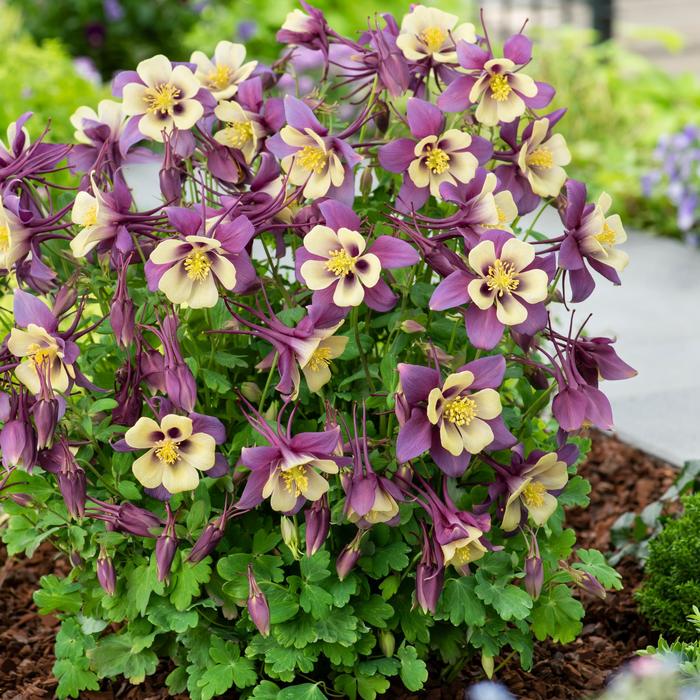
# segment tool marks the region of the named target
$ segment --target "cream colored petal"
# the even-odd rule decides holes
[[[366,244],[365,240],[359,232],[350,230],[341,226],[337,233],[338,239],[341,245],[352,257],[356,257],[365,251]]]
[[[288,490],[286,488],[280,476],[277,476],[273,485],[270,504],[273,510],[280,512],[286,512],[292,510],[296,504],[297,498]]]
[[[123,87],[123,109],[126,116],[134,116],[143,114],[147,111],[148,105],[146,98],[146,94],[147,88],[143,85],[136,83],[129,83]]]
[[[201,87],[201,84],[189,67],[182,65],[176,65],[172,71],[171,82],[177,86],[181,91],[179,97],[184,102],[191,102],[190,98],[194,97]]]
[[[185,271],[182,263],[177,263],[164,273],[159,282],[158,288],[166,295],[168,299],[174,303],[179,304],[188,302],[192,295],[194,282],[190,279]]]
[[[487,90],[482,96],[479,102],[475,113],[475,117],[478,122],[487,126],[494,126],[499,122],[498,103],[490,95]]]
[[[155,264],[166,264],[183,258],[191,252],[191,248],[182,239],[168,239],[159,243],[151,253],[149,257],[150,261]]]
[[[192,308],[211,308],[215,306],[219,298],[219,295],[215,280],[213,275],[209,274],[203,281],[194,281],[191,287],[191,291],[190,295],[186,301],[187,305]]]
[[[168,116],[162,118],[156,113],[146,113],[140,118],[138,126],[140,132],[145,136],[152,139],[157,142],[164,142],[163,132],[168,134],[172,131],[174,122],[172,118]]]
[[[155,87],[164,83],[168,83],[171,79],[173,72],[171,63],[166,56],[159,54],[142,61],[137,65],[136,71],[143,82],[150,87]]]
[[[96,216],[97,201],[95,197],[85,191],[79,191],[75,198],[71,212],[71,219],[73,223],[84,226],[91,222],[94,224],[95,214]]]
[[[379,258],[375,255],[370,253],[361,257],[355,265],[355,273],[365,288],[371,288],[375,286],[379,280],[381,271],[381,264]]]
[[[236,123],[248,121],[244,110],[237,102],[227,101],[220,101],[214,111],[217,118],[221,121],[229,123]]]
[[[489,420],[493,419],[500,415],[502,411],[502,407],[499,394],[496,390],[490,388],[486,388],[469,395],[469,398],[476,403],[476,409],[475,413],[478,418]]]
[[[500,257],[501,260],[512,263],[516,271],[519,272],[532,263],[535,257],[535,248],[530,244],[515,238],[510,238],[503,246]]]
[[[311,145],[316,145],[313,140],[306,134],[291,126],[287,125],[280,130],[280,135],[283,141],[288,145],[300,148]]]
[[[231,290],[235,287],[237,279],[236,273],[236,269],[232,262],[223,256],[218,254],[213,254],[211,258],[212,267],[212,271],[219,282],[226,290]]]
[[[561,134],[554,134],[545,144],[552,154],[555,164],[559,166],[564,166],[569,164],[571,160],[571,155],[564,138]]]
[[[132,465],[132,471],[137,480],[146,488],[157,488],[163,481],[164,464],[156,457],[154,449],[149,449],[146,453],[134,461]]]
[[[161,421],[161,429],[166,437],[176,441],[180,441],[189,438],[192,434],[192,419],[175,414],[167,414]]]
[[[182,441],[179,447],[182,458],[198,470],[207,471],[213,467],[215,463],[215,454],[216,446],[215,439],[207,433],[199,432],[191,435],[186,439]]]
[[[183,459],[181,459],[171,465],[164,465],[163,474],[163,485],[169,492],[174,494],[193,490],[197,488],[200,479],[198,471],[193,466]]]
[[[430,391],[427,404],[427,416],[430,422],[434,425],[438,424],[439,417],[438,404],[442,401],[443,397],[441,390],[437,386]]]
[[[454,456],[460,456],[464,451],[464,440],[458,428],[453,423],[443,420],[440,423],[440,439],[442,447]]]
[[[490,266],[492,266],[496,258],[495,249],[493,242],[489,240],[478,243],[469,253],[468,260],[470,267],[478,274],[484,276],[486,275]]]
[[[342,355],[349,341],[348,336],[332,336],[325,339],[319,343],[319,348],[327,348],[330,352],[330,358],[334,359]]]
[[[483,279],[477,279],[469,282],[468,287],[468,293],[471,300],[480,310],[485,310],[493,306],[496,295],[496,290],[489,290]]]
[[[507,326],[517,325],[524,322],[527,318],[527,309],[517,300],[515,296],[506,293],[501,296],[496,296],[496,315],[499,322]]]
[[[524,504],[532,520],[539,526],[543,526],[555,511],[558,505],[557,500],[555,497],[548,493],[543,493],[543,504],[539,506],[524,503]]]
[[[327,459],[315,459],[308,463],[310,467],[314,467],[326,473],[335,474],[339,471],[337,463],[335,461]]]
[[[18,357],[24,357],[32,353],[31,346],[37,342],[35,334],[21,329],[13,328],[11,330],[10,337],[8,341],[8,348],[12,354]]]
[[[303,244],[307,251],[320,257],[329,258],[332,251],[340,250],[341,244],[337,233],[328,227],[321,225],[316,225],[306,235],[303,240]]]
[[[474,375],[471,371],[465,370],[460,372],[451,374],[444,381],[442,388],[443,395],[447,393],[447,391],[452,389],[456,391],[450,393],[456,395],[461,393],[474,383]]]
[[[459,427],[459,431],[463,440],[463,445],[466,450],[472,454],[477,454],[487,447],[494,439],[493,431],[487,423],[479,418],[474,418],[468,425]]]
[[[33,361],[26,361],[17,366],[15,370],[15,375],[19,381],[27,387],[32,394],[37,395],[41,390],[41,386],[37,372]]]
[[[219,41],[215,49],[214,57],[217,65],[224,65],[237,70],[244,62],[246,55],[246,49],[244,45],[224,40]]]
[[[449,174],[455,178],[460,182],[467,183],[473,179],[478,166],[478,162],[472,154],[468,153],[452,153],[450,156],[450,161]]]
[[[302,494],[307,499],[312,502],[316,501],[322,497],[329,489],[329,484],[323,477],[312,469],[308,469],[306,473],[308,481],[306,488],[303,489]]]
[[[162,431],[158,423],[154,420],[148,417],[141,417],[132,427],[127,430],[124,436],[125,441],[130,447],[140,449],[146,449],[152,447],[157,440],[162,439],[161,435]]]
[[[508,124],[524,113],[526,109],[525,103],[515,92],[511,92],[507,99],[501,102],[496,102],[497,110],[498,120]]]
[[[354,274],[339,278],[333,296],[333,302],[337,307],[359,306],[362,302],[364,298],[364,288],[358,278]]]
[[[501,526],[504,531],[509,532],[515,530],[519,525],[521,518],[521,504],[520,499],[516,498],[507,505],[505,509]]]
[[[566,173],[563,168],[556,166],[547,169],[535,168],[528,168],[527,177],[533,192],[543,197],[554,197],[558,195],[567,178]]]
[[[304,197],[313,200],[319,199],[325,196],[330,188],[331,184],[331,177],[327,168],[324,173],[318,174],[312,174],[304,188]]]
[[[199,119],[203,116],[204,110],[203,106],[199,101],[192,99],[185,99],[178,103],[182,107],[182,111],[174,114],[172,118],[176,127],[181,130],[187,130],[192,128]]]
[[[307,260],[301,265],[300,272],[305,281],[308,288],[314,290],[318,290],[325,289],[335,282],[337,278],[332,272],[327,269],[325,261],[311,260]]]
[[[519,285],[514,294],[528,303],[533,304],[541,302],[546,299],[548,290],[548,278],[545,271],[538,269],[534,269],[529,271],[523,272],[518,275]]]
[[[418,158],[409,163],[408,174],[411,180],[417,187],[421,188],[428,187],[430,183],[430,171],[424,163],[422,158]]]
[[[306,380],[309,390],[313,393],[319,392],[321,388],[331,380],[331,373],[329,367],[322,363],[316,369],[312,369],[308,364],[302,368],[302,371]]]

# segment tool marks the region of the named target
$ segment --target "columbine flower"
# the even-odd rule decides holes
[[[171,493],[176,493],[193,490],[197,487],[200,478],[198,471],[206,471],[212,468],[215,462],[215,439],[206,432],[193,433],[193,422],[190,418],[168,413],[159,423],[150,418],[142,417],[126,433],[124,438],[128,447],[149,450],[132,464],[132,470],[138,481],[145,487],[154,489],[162,485]]]
[[[489,445],[495,450],[514,443],[513,436],[509,433],[500,417],[502,407],[496,387],[500,385],[505,371],[505,361],[502,356],[490,356],[469,363],[442,381],[439,370],[425,367],[400,363],[398,369],[402,394],[409,410],[407,420],[402,420],[396,447],[397,461],[404,462],[413,459],[428,450],[436,463],[448,476],[460,476],[468,466],[471,454],[477,454]]]
[[[534,452],[525,460],[519,459],[516,463],[518,475],[509,482],[509,492],[503,515],[502,528],[506,531],[512,531],[520,525],[524,510],[537,526],[544,525],[557,508],[557,499],[551,492],[557,492],[564,488],[568,481],[567,464],[555,453]],[[516,455],[514,461],[520,456]]]
[[[521,34],[515,34],[504,43],[504,58],[494,58],[491,52],[472,44],[462,42],[457,45],[456,53],[460,65],[469,75],[459,75],[438,98],[438,106],[448,112],[460,112],[466,110],[470,105],[477,104],[475,115],[477,121],[487,126],[494,126],[500,122],[509,123],[523,114],[527,108],[534,109],[545,107],[555,94],[551,87],[543,83],[537,83],[528,76],[522,73],[520,69],[531,60],[532,42]]]
[[[309,199],[317,199],[326,196],[352,201],[354,194],[354,187],[352,169],[361,159],[344,140],[328,135],[328,130],[319,123],[311,109],[302,101],[291,96],[285,96],[284,105],[287,124],[279,133],[268,140],[267,146],[272,153],[281,159],[282,168],[289,174],[289,183],[298,186],[304,185],[303,195]]]
[[[537,120],[531,124],[531,132],[522,143],[518,156],[517,163],[519,170],[527,179],[533,192],[541,197],[554,197],[558,195],[566,180],[566,173],[562,166],[568,165],[571,160],[571,156],[563,136],[559,134],[550,135],[551,125],[547,118]]]
[[[84,257],[101,242],[116,237],[119,224],[119,212],[114,209],[112,204],[98,188],[91,176],[92,194],[86,191],[79,191],[74,201],[71,213],[71,221],[82,228],[79,232],[70,242],[71,252],[75,258]]]
[[[243,109],[237,102],[229,101],[224,101],[219,103],[215,110],[215,116],[227,126],[213,134],[216,141],[227,147],[237,149],[242,153],[247,163],[250,164],[257,153],[259,141],[266,133],[256,114]]]
[[[22,290],[16,290],[14,294],[14,312],[15,322],[20,326],[24,326],[25,330],[17,328],[12,329],[7,345],[10,352],[17,357],[24,358],[15,370],[15,375],[35,396],[41,392],[41,380],[38,373],[42,373],[47,385],[57,392],[65,392],[75,377],[73,365],[78,355],[78,347],[71,341],[65,340],[57,334],[58,320],[43,302]]]
[[[474,25],[470,23],[464,23],[457,26],[458,17],[435,8],[429,8],[422,5],[416,5],[409,14],[405,15],[402,21],[401,30],[396,42],[398,46],[410,61],[421,61],[428,58],[437,63],[456,63],[457,57],[455,45],[461,41],[472,43],[476,42],[476,37]]]
[[[467,330],[470,340],[475,346],[486,349],[494,348],[502,336],[504,326],[510,326],[521,332],[531,334],[544,327],[548,318],[543,303],[547,296],[549,278],[553,275],[553,260],[551,255],[543,259],[536,259],[535,250],[531,244],[519,240],[505,232],[493,231],[484,235],[482,241],[470,251],[468,261],[475,275],[462,270],[457,270],[444,279],[437,287],[430,300],[430,309],[442,310],[471,302],[465,315]]]
[[[0,268],[9,271],[17,261],[25,257],[30,251],[31,230],[24,226],[20,217],[10,209],[6,207],[1,194],[0,196]]]
[[[183,130],[189,130],[203,114],[203,105],[195,98],[201,87],[198,80],[187,66],[181,65],[173,67],[170,61],[164,55],[160,54],[140,62],[136,68],[137,79],[124,85],[123,90],[124,110],[127,115],[140,117],[137,127],[144,136],[160,142],[164,141],[163,131],[169,133],[175,128]]]
[[[611,198],[606,193],[602,193],[596,205],[586,203],[587,190],[583,183],[570,179],[566,185],[567,202],[562,218],[566,228],[566,233],[559,252],[559,266],[568,271],[568,275],[572,290],[572,301],[578,302],[587,298],[594,289],[595,283],[584,262],[616,285],[620,284],[619,273],[628,265],[629,257],[624,251],[618,250],[615,246],[626,241],[627,237],[621,222],[619,215],[606,216],[611,204]]]
[[[213,60],[200,51],[193,52],[189,61],[196,65],[195,76],[203,86],[207,88],[217,100],[223,100],[231,98],[237,92],[239,84],[248,78],[257,65],[257,61],[251,61],[245,64],[246,48],[241,44],[235,44],[229,41],[220,41],[216,46]]]
[[[328,225],[317,225],[303,238],[304,249],[297,252],[297,265],[301,279],[314,293],[314,303],[323,304],[332,302],[339,307],[359,306],[364,300],[371,309],[385,311],[393,307],[396,298],[388,286],[380,277],[382,268],[396,268],[416,264],[419,259],[417,252],[407,243],[391,236],[380,236],[367,249],[365,240],[359,232],[360,220],[349,207],[334,201],[327,201],[318,205]]]
[[[407,104],[407,117],[410,130],[416,140],[403,138],[383,146],[377,151],[381,166],[391,172],[404,173],[403,183],[398,196],[401,207],[406,211],[422,207],[430,194],[441,200],[440,185],[444,183],[467,183],[474,177],[479,161],[470,149],[481,150],[483,140],[456,129],[444,130],[445,120],[443,113],[437,107],[417,98],[410,98]]]

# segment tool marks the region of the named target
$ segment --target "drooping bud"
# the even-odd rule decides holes
[[[13,493],[8,496],[13,502],[23,507],[28,507],[33,504],[33,500],[31,496],[27,494],[21,493]]]
[[[401,323],[401,329],[404,333],[411,334],[424,332],[426,329],[423,325],[412,319],[407,319]]]
[[[575,585],[590,594],[601,599],[605,599],[607,595],[606,590],[594,576],[587,572],[576,569],[570,566],[567,562],[560,560],[560,567],[566,571],[572,578]]]
[[[341,581],[351,572],[361,555],[360,546],[361,548],[361,542],[366,530],[359,530],[353,539],[341,552],[336,561],[336,569],[338,577]]]
[[[247,573],[249,588],[249,596],[247,602],[248,611],[251,619],[262,636],[267,637],[270,632],[270,614],[268,602],[264,594],[258,585],[253,572],[252,564],[248,565]]]
[[[379,631],[378,636],[379,646],[385,657],[389,658],[393,657],[395,649],[395,638],[392,632],[386,628]]]
[[[539,553],[538,543],[534,534],[532,534],[528,553],[525,560],[525,576],[524,580],[525,588],[532,598],[536,600],[540,596],[543,585],[544,579],[543,563]]]
[[[257,404],[260,400],[262,396],[262,392],[260,388],[256,383],[252,382],[243,382],[240,386],[240,391],[243,396],[252,403]]]
[[[58,399],[53,395],[46,398],[40,396],[32,408],[32,412],[36,426],[37,440],[37,446],[40,450],[51,446],[58,419],[59,411],[59,406]]]
[[[77,462],[68,444],[63,437],[51,449],[42,451],[39,455],[39,462],[43,469],[55,475],[68,512],[72,517],[82,518],[85,512],[87,485],[86,475],[83,469]]]
[[[373,186],[373,173],[372,168],[368,167],[364,169],[360,178],[360,191],[363,197],[367,198],[371,194]]]
[[[176,551],[177,551],[178,541],[175,535],[175,519],[169,504],[166,504],[167,514],[167,519],[166,524],[161,535],[157,538],[155,548],[158,581],[164,582],[168,577]]]
[[[111,596],[114,595],[116,588],[116,576],[114,567],[111,559],[104,550],[101,550],[97,563],[97,578],[100,585],[107,594]]]
[[[35,432],[30,422],[22,419],[15,419],[5,423],[0,433],[0,450],[2,454],[2,463],[7,468],[18,466],[29,471],[35,465],[37,453]]]
[[[163,165],[159,172],[159,179],[161,192],[167,204],[174,206],[179,206],[182,193],[182,186],[184,174],[178,166],[178,161],[182,160],[178,155],[174,147],[171,134],[165,136]]]
[[[190,563],[196,563],[202,560],[207,556],[212,553],[224,535],[227,521],[232,516],[234,511],[232,506],[226,501],[223,511],[220,516],[213,521],[207,524],[192,548],[187,558]]]
[[[282,537],[284,542],[290,550],[295,560],[298,560],[302,557],[299,549],[299,533],[295,522],[290,518],[282,515],[280,524]]]
[[[84,561],[79,552],[75,550],[70,552],[69,558],[71,565],[75,568],[82,566]]]
[[[481,656],[481,664],[484,671],[486,675],[489,680],[493,677],[494,671],[494,657],[482,651]]]
[[[329,532],[331,515],[327,497],[325,493],[321,498],[313,502],[310,507],[306,509],[304,513],[306,524],[306,530],[305,539],[307,556],[313,556],[323,545]]]
[[[373,114],[374,122],[379,133],[384,134],[388,129],[391,115],[390,110],[386,102],[378,99]]]
[[[129,262],[129,258],[121,261],[121,265],[119,269],[117,285],[112,303],[110,309],[110,320],[116,341],[119,346],[123,348],[127,347],[132,343],[135,333],[135,307],[129,295],[126,279]]]
[[[440,550],[428,536],[425,526],[421,523],[423,531],[423,547],[421,559],[416,570],[416,600],[422,611],[426,614],[434,614],[444,585],[444,567]]]

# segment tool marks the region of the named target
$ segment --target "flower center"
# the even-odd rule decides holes
[[[329,258],[325,265],[326,269],[333,273],[338,277],[343,276],[347,276],[352,270],[356,262],[356,258],[351,257],[347,251],[343,247],[342,249],[329,251]]]
[[[56,354],[55,348],[49,347],[43,347],[36,343],[32,343],[29,347],[29,351],[35,365],[35,366],[40,367],[47,363],[51,362]]]
[[[199,251],[195,251],[186,257],[184,264],[185,269],[189,278],[197,282],[203,282],[208,276],[210,272],[211,263],[208,257],[203,253]]]
[[[285,487],[289,493],[298,498],[308,488],[308,478],[306,474],[306,468],[303,464],[298,466],[295,466],[288,470],[282,471],[281,474]]]
[[[546,147],[540,146],[526,156],[526,164],[530,167],[537,167],[546,169],[550,169],[554,164],[552,152]]]
[[[444,409],[443,414],[444,419],[458,426],[468,426],[476,416],[476,405],[475,401],[467,396],[460,396],[447,402]]]
[[[510,85],[506,76],[501,74],[496,74],[491,77],[489,81],[489,86],[492,94],[492,98],[498,102],[503,102],[507,100],[512,90]]]
[[[427,49],[427,53],[435,53],[441,49],[447,37],[447,33],[440,27],[433,26],[425,29],[419,34],[419,37]]]
[[[162,114],[171,114],[173,108],[180,97],[181,93],[180,89],[171,83],[165,83],[153,88],[147,88],[145,92],[145,99],[149,113],[158,112]]]
[[[180,453],[178,443],[166,438],[161,445],[156,448],[155,453],[157,458],[163,463],[171,465],[180,459]]]
[[[449,169],[450,158],[448,154],[443,150],[439,148],[433,148],[428,150],[426,158],[426,164],[433,174],[441,174]]]
[[[459,568],[463,567],[471,561],[471,554],[470,550],[469,545],[465,545],[456,549],[453,557],[450,563]]]
[[[88,209],[85,213],[83,217],[83,226],[88,227],[95,226],[97,222],[97,203]]]
[[[226,135],[230,145],[235,148],[242,148],[246,143],[252,139],[253,135],[253,127],[250,121],[231,123],[228,126]]]
[[[230,67],[223,65],[217,65],[216,68],[207,75],[206,80],[207,84],[217,90],[222,90],[231,84],[232,72]]]
[[[331,352],[330,348],[324,347],[320,347],[315,350],[307,364],[307,367],[313,371],[318,371],[325,367],[328,367],[331,363]]]
[[[500,298],[505,293],[511,293],[516,290],[519,286],[520,281],[517,277],[515,268],[513,264],[509,262],[504,262],[500,259],[496,259],[491,267],[489,265],[486,281],[488,287],[491,292],[495,290]]]
[[[304,169],[317,174],[323,171],[327,164],[328,156],[321,147],[306,145],[297,154],[298,161]]]
[[[544,502],[544,494],[547,492],[544,486],[541,482],[532,481],[523,488],[522,495],[523,500],[528,507],[541,507]]]
[[[0,250],[6,253],[9,249],[11,240],[9,227],[6,225],[0,225]]]
[[[505,223],[507,219],[505,211],[501,208],[497,206],[496,208],[497,212],[497,220],[498,218],[497,224],[501,224]]]
[[[603,245],[607,246],[611,246],[615,244],[616,239],[616,235],[614,230],[605,221],[603,229],[599,234],[595,235],[596,240]]]

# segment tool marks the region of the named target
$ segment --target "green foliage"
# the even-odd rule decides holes
[[[645,581],[636,595],[641,611],[653,627],[666,635],[686,640],[694,638],[696,629],[686,616],[689,609],[700,600],[700,507],[700,493],[683,498],[684,512],[680,517],[668,521],[661,532],[649,545],[649,558],[647,562]]]

